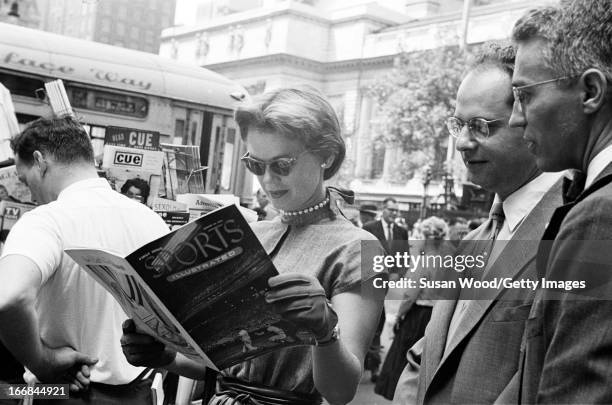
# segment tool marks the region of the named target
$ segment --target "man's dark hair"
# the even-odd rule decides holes
[[[506,44],[497,42],[488,42],[483,44],[475,55],[470,66],[470,70],[483,70],[490,67],[497,67],[506,73],[511,77],[513,76],[516,54],[516,48],[510,44]]]
[[[66,164],[81,162],[94,162],[94,154],[92,145],[89,137],[80,123],[70,116],[61,118],[40,118],[30,123],[22,132],[11,139],[10,146],[19,159],[30,166],[34,161],[33,154],[38,149],[43,155],[50,155],[56,162]]]
[[[391,197],[388,197],[383,200],[383,204],[386,208],[387,203],[390,202],[397,203],[397,200],[395,198]]]
[[[148,199],[150,192],[150,187],[148,183],[144,180],[140,178],[131,178],[124,183],[121,188],[121,194],[126,194],[130,187],[138,188],[141,192],[142,200],[145,204]]]
[[[556,38],[551,48],[551,66],[554,72],[561,76],[578,76],[590,68],[598,69],[604,74],[608,81],[612,83],[612,2],[608,0],[572,0],[562,2],[562,14],[557,24],[558,29]]]

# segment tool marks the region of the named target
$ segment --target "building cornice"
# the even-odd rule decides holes
[[[536,7],[540,4],[550,3],[550,1],[536,0],[527,0],[525,1],[506,3],[499,3],[483,6],[473,7],[470,14],[470,18],[479,17],[494,14],[501,14],[516,11],[522,11]],[[454,12],[437,15],[427,18],[410,21],[409,22],[382,29],[379,33],[385,33],[397,31],[401,31],[413,28],[420,28],[426,26],[431,26],[445,23],[461,21],[462,15],[462,11],[454,11]]]
[[[212,64],[206,64],[202,67],[215,71],[223,71],[238,67],[244,69],[248,66],[291,66],[318,73],[333,73],[347,71],[355,71],[356,69],[389,67],[392,66],[396,55],[387,55],[373,58],[357,59],[329,62],[321,62],[310,59],[283,53],[268,55],[225,62]]]
[[[282,9],[270,9],[261,11],[257,14],[247,15],[240,13],[222,18],[223,21],[208,24],[190,28],[184,27],[175,27],[174,29],[179,32],[173,34],[173,28],[165,29],[161,36],[161,41],[173,38],[178,40],[182,38],[189,38],[199,33],[221,31],[229,29],[239,25],[243,26],[261,22],[265,22],[276,17],[289,16],[296,17],[306,21],[314,22],[326,27],[330,27],[358,22],[369,22],[387,27],[396,25],[400,23],[392,21],[388,18],[364,13],[340,18],[327,18],[295,8],[284,8]]]

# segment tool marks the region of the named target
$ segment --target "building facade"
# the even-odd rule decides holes
[[[60,34],[152,53],[158,53],[162,28],[173,26],[176,0],[37,0],[40,17],[40,29]]]
[[[37,0],[0,0],[0,22],[14,24],[32,28],[38,28],[40,24],[40,16]]]
[[[394,184],[389,180],[402,151],[395,147],[374,142],[372,124],[376,119],[376,105],[366,92],[369,85],[392,69],[399,52],[414,52],[449,45],[457,45],[462,32],[463,0],[380,0],[376,2],[353,0],[216,0],[200,0],[192,3],[193,24],[164,29],[161,40],[160,55],[204,66],[239,82],[253,94],[280,87],[300,84],[311,85],[327,96],[340,116],[348,147],[345,174],[353,181],[351,186],[371,200],[378,200],[389,194],[396,195],[406,204],[419,204],[424,191],[421,182],[415,179],[401,184]],[[482,0],[473,2],[468,27],[467,44],[476,44],[491,40],[508,38],[514,23],[526,10],[538,4],[539,0]],[[426,191],[434,202],[444,191],[443,185],[431,184]],[[455,193],[462,194],[458,186]]]

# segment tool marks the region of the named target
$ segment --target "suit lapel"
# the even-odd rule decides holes
[[[444,300],[436,302],[433,308],[431,317],[426,330],[426,340],[427,354],[425,358],[426,363],[426,386],[428,386],[433,378],[438,367],[441,362],[446,344],[446,338],[448,334],[448,330],[453,313],[458,300]]]
[[[384,220],[380,219],[382,220],[377,221],[376,225],[378,229],[379,237],[380,240],[383,246],[387,253],[390,253],[390,247],[384,232],[383,224]]]
[[[504,249],[488,267],[485,279],[491,279],[497,277],[509,277],[513,278],[519,275],[522,271],[536,256],[539,241],[542,235],[545,225],[555,208],[562,204],[561,191],[562,180],[559,180],[542,198],[541,200],[527,216],[517,230],[512,239],[511,249]],[[446,352],[443,356],[432,378],[442,366],[448,357],[479,322],[504,289],[496,291],[492,300],[473,300],[468,302],[467,307],[464,311],[458,327],[454,335],[449,337],[450,341]],[[452,311],[447,321],[449,324],[452,317]],[[443,330],[448,331],[448,324]],[[452,310],[454,313],[454,304]]]

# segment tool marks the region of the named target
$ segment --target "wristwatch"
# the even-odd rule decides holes
[[[332,330],[331,330],[327,336],[319,340],[316,340],[316,346],[321,347],[327,346],[332,344],[339,340],[340,332],[340,330],[337,324],[336,324]]]

